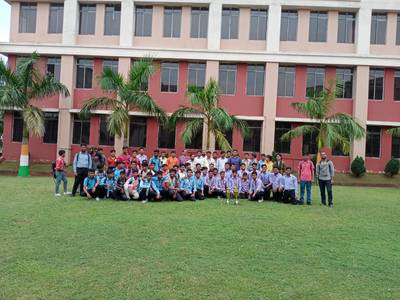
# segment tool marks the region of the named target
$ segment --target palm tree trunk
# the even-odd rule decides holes
[[[23,130],[23,135],[21,147],[20,161],[18,173],[18,176],[23,176],[21,177],[29,176],[29,132],[25,124],[24,123]]]
[[[209,126],[207,126],[207,136],[206,147],[207,149],[205,150],[210,150],[210,143],[211,135],[211,131]]]

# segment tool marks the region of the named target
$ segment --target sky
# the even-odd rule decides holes
[[[9,40],[9,35],[10,17],[10,13],[11,15],[10,9],[10,5],[4,0],[0,0],[0,42],[10,41]],[[0,58],[2,58],[1,56],[0,54]]]

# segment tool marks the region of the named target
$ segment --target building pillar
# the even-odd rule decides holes
[[[66,151],[66,155],[65,159],[67,163],[71,161],[71,150],[72,128],[72,119],[71,115],[70,110],[73,106],[73,97],[72,99],[74,88],[74,56],[63,55],[61,58],[61,67],[60,82],[64,84],[69,90],[70,96],[65,97],[62,95],[60,95],[59,100],[59,109],[58,128],[57,151],[62,149]]]
[[[206,84],[211,79],[218,81],[219,73],[219,62],[217,61],[207,61],[206,64]],[[208,127],[204,121],[203,126],[203,133],[202,148],[207,150],[214,151],[215,149],[215,137],[212,133],[211,135],[210,140],[210,145],[209,149],[206,149],[207,141],[207,133]]]
[[[278,87],[278,81],[279,63],[274,63],[268,62],[266,65],[265,77],[264,92],[263,122],[261,144],[261,153],[272,154],[274,147],[275,124],[276,112],[277,93]]]
[[[279,52],[280,44],[280,37],[281,15],[281,5],[277,4],[271,4],[269,7],[268,14],[267,37],[267,52],[271,52],[275,53]]]
[[[356,48],[357,54],[362,55],[369,55],[370,49],[370,40],[371,24],[372,10],[369,8],[361,7],[357,13],[356,24]]]
[[[131,47],[132,45],[133,36],[134,30],[134,4],[132,0],[122,0],[121,5],[121,20],[120,41],[120,46],[125,47]]]
[[[63,26],[63,30],[62,43],[68,45],[74,45],[76,40],[76,35],[78,34],[79,22],[79,8],[78,1],[76,0],[65,0],[64,3],[64,11]]]
[[[209,9],[209,13],[208,36],[208,49],[213,50],[217,50],[220,48],[221,30],[222,8],[222,2],[218,0],[215,0],[210,2]]]
[[[366,129],[366,125],[368,116],[368,92],[369,70],[369,66],[356,66],[355,83],[355,96],[353,102],[353,116],[359,123],[362,126]],[[351,160],[358,156],[365,158],[366,142],[366,138],[354,141],[352,146],[351,153]]]

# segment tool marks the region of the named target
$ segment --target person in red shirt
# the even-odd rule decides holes
[[[129,148],[126,146],[124,146],[122,150],[123,150],[123,153],[119,156],[117,160],[122,162],[124,163],[126,168],[128,167],[130,160],[131,162],[131,157],[129,153]]]
[[[167,158],[166,163],[169,170],[171,170],[175,165],[179,165],[179,160],[176,156],[176,152],[175,151],[171,151],[170,156]]]
[[[67,178],[65,174],[65,159],[64,161],[65,154],[65,150],[60,150],[58,153],[59,155],[55,163],[55,176],[56,180],[55,185],[55,196],[57,196],[58,197],[62,195],[59,193],[59,187],[61,183],[61,180],[63,183],[64,195],[68,195],[71,194],[67,192]]]
[[[117,159],[116,154],[116,152],[113,148],[110,153],[110,155],[107,159],[107,164],[109,169],[110,168],[114,169],[116,166]]]

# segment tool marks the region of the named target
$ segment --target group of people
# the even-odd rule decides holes
[[[306,154],[298,164],[297,177],[292,174],[292,168],[284,164],[281,154],[276,154],[275,159],[270,155],[261,154],[259,159],[256,153],[246,153],[240,158],[238,150],[217,152],[205,151],[189,154],[185,149],[179,157],[175,151],[168,153],[154,150],[152,157],[148,157],[142,147],[129,153],[129,147],[124,147],[121,155],[117,156],[116,151],[112,150],[110,156],[106,157],[101,148],[88,152],[86,144],[82,144],[79,152],[75,154],[73,161],[73,168],[75,177],[72,193],[67,193],[67,180],[65,172],[65,151],[61,150],[55,164],[56,196],[60,196],[59,189],[60,183],[64,182],[64,194],[71,194],[75,196],[79,187],[79,194],[84,197],[98,200],[107,198],[119,200],[139,200],[145,203],[149,201],[173,200],[178,201],[189,200],[193,201],[208,198],[226,199],[227,203],[239,204],[239,199],[246,199],[261,202],[265,200],[274,200],[279,202],[303,205],[305,194],[307,205],[311,205],[311,187],[315,176],[317,176],[321,194],[321,204],[332,207],[333,203],[332,190],[332,182],[335,170],[332,161],[327,159],[326,153],[322,152],[320,161],[315,168],[310,156]],[[298,195],[298,182],[300,182],[300,195]],[[325,200],[328,193],[328,202]]]

